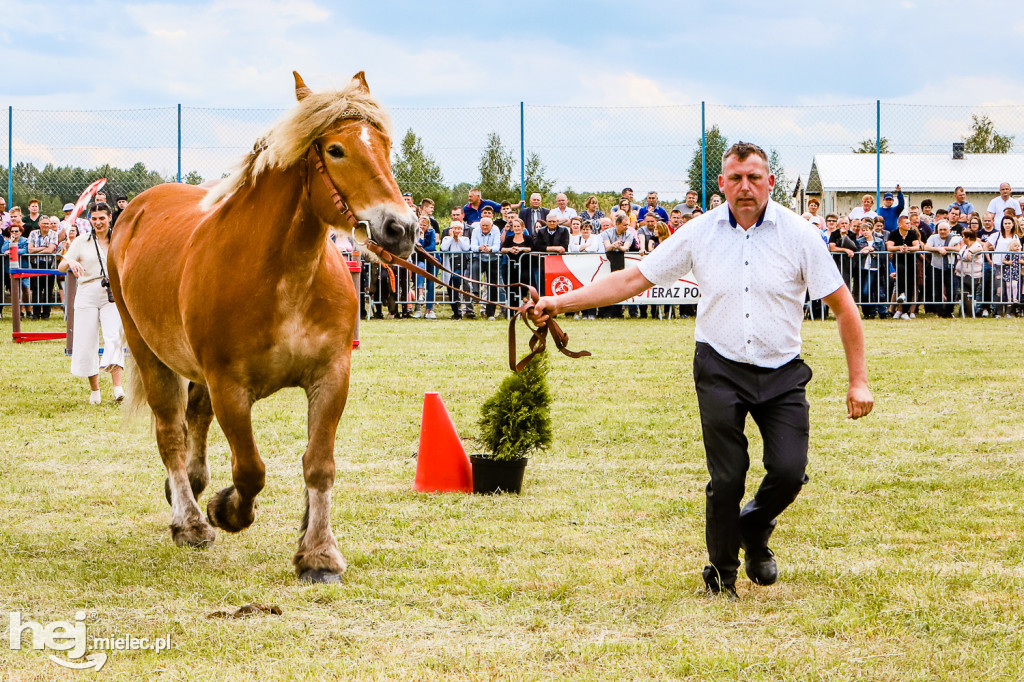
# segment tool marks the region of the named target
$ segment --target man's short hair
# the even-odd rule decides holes
[[[839,216],[834,213],[830,213],[826,215],[826,221],[829,220],[838,220]]]
[[[646,196],[657,195],[657,192],[655,191],[648,191]]]
[[[510,202],[506,200],[504,200],[500,203],[500,207],[503,209],[511,206]]]
[[[687,197],[691,195],[691,194],[695,196],[696,198],[698,195],[698,193],[694,190],[690,189],[692,190],[688,190],[686,194]]]
[[[40,200],[36,198],[30,198],[28,202],[27,203],[28,206],[31,206],[33,203],[39,205],[41,204]]]
[[[944,221],[938,221],[936,224],[936,231],[941,230],[944,226],[946,229],[950,229],[950,225],[948,221],[942,220]]]
[[[752,154],[758,156],[768,165],[768,157],[764,150],[757,145],[749,142],[740,141],[733,144],[724,154],[722,158],[723,167],[726,160],[731,156],[735,156],[739,162],[745,161]]]
[[[615,213],[614,216],[615,225],[618,225],[625,222],[628,226],[629,221],[628,217],[620,211]]]
[[[435,205],[435,201],[429,198],[423,198],[422,200],[421,198],[420,206],[433,205]]]
[[[493,217],[493,209],[492,207],[488,205],[484,205],[480,210],[481,216],[486,210],[486,212],[490,212]]]
[[[480,193],[480,189],[475,187],[469,190],[470,193]]]
[[[627,192],[633,192],[633,189],[630,187],[625,187],[621,192],[621,194],[625,194]]]
[[[678,215],[682,216],[682,211],[678,209],[672,209],[669,215],[671,219],[672,214],[673,215]]]
[[[909,207],[908,212],[913,212],[915,211],[920,212],[920,207],[915,205],[913,205]]]
[[[960,234],[964,239],[968,239],[973,240],[977,239],[977,231],[970,229],[966,229]]]
[[[938,209],[935,213],[936,217],[948,215],[949,211],[946,209]]]
[[[959,190],[964,190],[964,187],[962,186],[957,186],[956,188],[955,186],[954,192],[958,191]]]
[[[897,222],[901,222],[909,220],[909,216],[906,214],[900,214],[897,218]]]

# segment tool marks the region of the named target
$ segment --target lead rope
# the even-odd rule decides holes
[[[428,271],[391,253],[369,240],[369,225],[364,221],[359,221],[344,200],[326,171],[319,146],[313,144],[314,164],[329,192],[336,207],[346,218],[354,231],[363,225],[367,235],[367,241],[361,244],[387,264],[398,265],[443,287],[477,301],[513,312],[509,322],[509,366],[512,371],[519,372],[537,355],[545,350],[549,332],[557,349],[566,356],[573,358],[591,356],[589,350],[573,351],[568,348],[569,337],[551,317],[541,325],[535,327],[530,323],[529,312],[539,300],[539,294],[533,286],[522,284],[488,284],[453,272],[431,256],[425,249],[418,245],[415,251],[429,263],[443,272],[454,275],[467,282],[501,288],[524,287],[530,298],[517,308],[499,302],[491,301],[445,283]],[[520,318],[531,332],[529,344],[530,352],[520,361],[516,362],[516,323]]]

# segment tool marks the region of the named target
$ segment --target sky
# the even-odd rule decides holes
[[[784,106],[802,110],[745,109],[778,143],[799,174],[808,161],[794,152],[804,139],[841,150],[873,133],[875,99],[891,105],[939,105],[926,111],[904,108],[888,118],[906,129],[907,145],[915,145],[918,129],[949,124],[927,142],[936,148],[961,129],[968,112],[943,109],[955,105],[990,106],[1006,127],[1024,130],[1024,115],[997,107],[1024,102],[1024,73],[1019,68],[1024,22],[1019,2],[979,0],[973,3],[914,0],[800,3],[724,2],[491,2],[329,2],[321,0],[204,0],[126,3],[107,0],[67,2],[0,0],[0,63],[6,65],[0,104],[28,110],[160,109],[166,107],[267,109],[267,115],[251,116],[255,130],[293,102],[292,69],[299,71],[313,89],[341,85],[362,69],[374,94],[395,111],[398,127],[418,127],[425,140],[434,134],[446,175],[470,175],[482,129],[492,128],[518,148],[518,103],[531,107],[527,131],[546,157],[562,156],[575,132],[631,125],[629,118],[582,113],[569,107],[645,107],[635,124],[652,141],[674,128],[686,132],[666,143],[687,155],[699,131],[699,105]],[[546,160],[563,182],[619,181],[606,170],[578,171],[554,158]],[[647,154],[655,143],[631,146],[598,134],[589,147],[633,156]],[[653,182],[653,169],[631,159],[629,171]],[[15,131],[24,151],[49,144],[47,139],[31,140]],[[652,152],[648,166],[667,165]],[[462,155],[452,136],[467,139]],[[815,106],[828,108],[824,114],[809,116]],[[583,161],[593,169],[596,151]],[[495,111],[459,111],[492,106]],[[685,107],[670,113],[655,107]],[[224,149],[244,145],[233,139]],[[238,126],[251,139],[249,126]]]

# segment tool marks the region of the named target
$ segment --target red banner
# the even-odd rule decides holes
[[[610,274],[610,267],[605,254],[572,254],[562,255],[554,254],[544,257],[545,279],[544,288],[547,295],[563,294],[583,286]],[[656,285],[639,295],[630,299],[629,303],[644,304],[652,303],[665,304],[695,304],[699,298],[699,288],[692,274],[689,273],[671,286]],[[625,258],[625,268],[634,267],[643,259],[638,253],[626,253]]]

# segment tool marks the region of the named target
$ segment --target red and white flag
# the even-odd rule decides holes
[[[76,203],[68,222],[73,223],[88,205],[91,200],[99,190],[103,188],[107,182],[106,178],[101,178],[88,186],[80,196]]]

